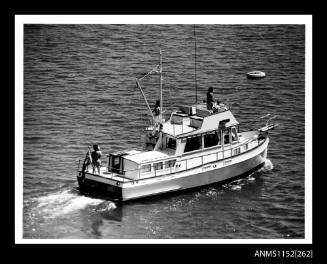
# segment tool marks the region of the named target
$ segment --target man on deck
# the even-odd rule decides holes
[[[208,90],[207,95],[207,99],[206,101],[207,105],[207,109],[211,111],[217,111],[217,105],[221,104],[220,103],[219,101],[215,102],[214,98],[213,97],[213,87],[209,87]]]
[[[95,168],[97,168],[98,172],[99,175],[100,173],[101,160],[100,159],[102,155],[102,151],[101,153],[99,145],[93,145],[94,152],[93,150],[91,154],[92,159],[93,175],[95,172]]]

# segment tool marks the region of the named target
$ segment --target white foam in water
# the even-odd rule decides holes
[[[230,183],[224,185],[221,187],[231,190],[240,190],[242,189],[242,185],[244,185],[244,183],[242,183],[238,180],[235,180],[237,181],[234,181]]]
[[[246,179],[249,181],[255,181],[255,177],[250,176]]]
[[[231,187],[231,190],[240,190],[243,188],[239,185],[235,185]]]
[[[240,184],[245,180],[242,179],[238,179],[232,182],[232,183],[236,184]]]
[[[210,189],[206,192],[206,196],[212,197],[213,196],[217,195],[217,192],[215,190],[211,189]]]
[[[37,208],[42,215],[50,217],[55,217],[61,215],[86,208],[88,206],[95,206],[106,201],[99,199],[94,199],[89,197],[83,196],[76,194],[70,192],[70,190],[61,191],[56,193],[41,197],[37,198],[36,201],[39,202]]]
[[[267,171],[272,170],[274,167],[272,162],[268,159],[267,158],[262,169],[260,170]]]
[[[104,212],[112,210],[118,207],[114,204],[116,203],[110,202],[104,207],[96,210],[99,212]]]
[[[94,205],[92,206],[97,205],[105,201],[102,200],[89,198],[90,197],[77,197],[73,199],[62,209],[61,214],[65,214],[69,213],[73,211],[80,210],[86,208],[87,206]]]

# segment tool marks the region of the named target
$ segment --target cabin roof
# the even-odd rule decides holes
[[[171,136],[176,137],[179,135],[186,133],[188,133],[196,130],[196,128],[190,126],[190,122],[189,120],[185,122],[184,122],[181,124],[173,124],[169,122],[169,121],[163,124],[162,132]]]
[[[142,152],[138,150],[122,150],[124,151],[119,151],[108,154],[109,157],[109,155],[118,156],[132,155]]]
[[[153,162],[157,160],[161,160],[165,158],[169,158],[171,156],[166,153],[159,151],[151,150],[153,151],[148,151],[130,155],[124,156],[125,159],[132,161],[138,164],[150,162]]]
[[[224,124],[224,127],[229,127],[234,126],[239,124],[239,123],[235,118],[231,112],[231,111],[227,110],[227,111],[216,113],[204,118],[203,121],[202,125],[199,129],[186,133],[181,134],[176,137],[178,137],[193,136],[198,134],[202,134],[207,132],[217,130],[220,125]]]

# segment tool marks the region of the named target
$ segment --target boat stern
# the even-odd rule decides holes
[[[117,181],[114,185],[114,183],[106,182],[106,183],[92,179],[88,177],[83,176],[82,172],[79,172],[79,174],[77,177],[78,184],[79,190],[82,194],[88,194],[94,196],[103,197],[115,200],[122,200],[123,197],[122,192],[122,188]]]

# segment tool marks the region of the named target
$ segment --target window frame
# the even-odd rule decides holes
[[[201,135],[197,136],[186,138],[186,140],[183,153],[191,153],[197,151],[201,151],[203,148],[203,144],[202,139],[203,141],[203,137],[204,136]],[[200,144],[199,148],[191,150],[185,151],[187,146],[187,143],[189,139],[195,139],[193,138],[198,138],[199,140],[199,146]]]
[[[176,161],[176,159],[171,159],[173,160],[168,160],[164,162],[164,168],[166,169],[167,168],[171,168],[175,167]]]
[[[157,163],[153,163],[151,167],[153,167],[153,171],[155,172],[156,171],[164,169],[163,168],[163,162],[155,162]],[[160,164],[161,164],[161,168],[156,167]]]
[[[167,149],[176,150],[177,146],[177,140],[174,138],[170,137],[166,137],[166,141],[165,148]],[[171,140],[175,141],[175,148],[168,147],[168,143],[170,139]]]
[[[203,149],[208,149],[217,147],[221,147],[222,143],[221,145],[221,132],[219,131],[214,131],[209,133],[203,134]],[[217,144],[215,145],[209,146],[211,147],[205,147],[205,136],[206,136],[211,134],[217,134],[218,138]]]
[[[233,156],[238,155],[242,152],[241,151],[240,147],[237,147],[233,149]]]
[[[118,156],[113,156],[113,164],[111,165],[116,166],[119,164],[120,164],[120,157]]]
[[[222,131],[223,137],[223,144],[225,147],[225,145],[230,145],[231,143],[231,128],[229,127],[222,130],[224,131]],[[225,142],[225,131],[228,131],[228,135],[229,141],[227,144]]]
[[[147,173],[151,173],[152,169],[152,168],[151,164],[143,164],[142,166],[141,164],[140,173],[142,174]],[[144,168],[149,166],[150,170],[146,171],[144,171]]]
[[[231,137],[232,141],[230,142],[235,143],[239,141],[238,139],[238,136],[236,127],[232,127],[230,131],[231,131],[230,134],[231,132]],[[232,131],[235,130],[236,140],[233,140],[233,135]]]

